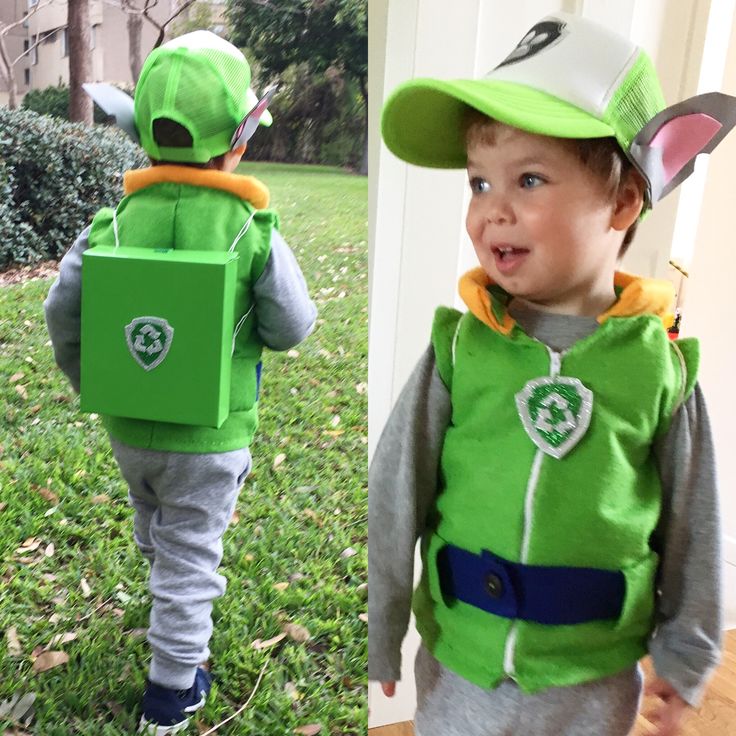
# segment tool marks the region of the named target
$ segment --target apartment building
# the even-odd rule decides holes
[[[38,40],[38,44],[15,68],[15,76],[18,89],[18,105],[27,91],[59,84],[68,84],[69,78],[68,54],[69,46],[67,23],[67,0],[52,0],[48,5],[45,0],[0,0],[0,27],[29,14],[28,20],[11,31],[7,39],[9,53],[12,60]],[[91,67],[92,81],[133,83],[128,28],[128,15],[121,7],[121,0],[89,0]],[[225,32],[224,16],[225,0],[199,0],[186,10],[167,28],[167,32],[180,28],[189,20],[199,17],[207,17],[211,29],[221,34]],[[150,12],[151,17],[160,24],[168,19],[181,4],[181,0],[159,0]],[[158,30],[144,18],[141,30],[141,60],[152,50],[158,36]],[[0,105],[7,105],[8,93],[4,80],[0,77]],[[207,6],[208,11],[202,16],[199,6]],[[134,5],[143,6],[143,0],[134,0]]]

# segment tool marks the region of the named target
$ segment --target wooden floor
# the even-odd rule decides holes
[[[707,691],[699,708],[688,715],[679,736],[721,736],[736,735],[736,629],[726,632],[724,653],[722,663],[711,679]],[[368,730],[369,736],[415,736],[411,722],[406,722]],[[655,730],[646,719],[640,715],[631,736],[647,736]],[[647,657],[642,663],[648,678],[652,669]],[[647,713],[649,702],[645,699],[641,710]]]

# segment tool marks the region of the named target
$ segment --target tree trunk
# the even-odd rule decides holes
[[[89,12],[89,0],[68,0],[68,22],[69,62],[70,90],[70,105],[69,116],[71,121],[83,122],[89,124],[93,122],[93,111],[92,100],[83,90],[82,83],[91,81],[90,27]]]
[[[2,76],[6,81],[8,89],[8,109],[17,109],[17,86],[13,67],[10,63],[5,44],[5,38],[0,35],[0,62],[2,65]]]
[[[359,174],[364,175],[368,175],[368,104],[367,81],[365,77],[360,77],[360,89],[364,104],[364,128],[363,133],[364,139],[362,160],[360,165]]]
[[[128,14],[127,21],[130,67],[133,83],[137,84],[142,65],[141,56],[141,40],[143,19],[141,15],[135,14]]]

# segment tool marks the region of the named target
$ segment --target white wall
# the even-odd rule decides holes
[[[411,0],[371,0],[374,23],[369,36],[370,74],[381,73],[382,99],[400,82],[417,76],[479,77],[495,66],[538,19],[549,12],[560,9],[585,15],[631,37],[647,49],[659,72],[666,100],[673,102],[698,93],[710,10],[723,13],[733,9],[734,0],[523,0],[511,4],[495,0]],[[438,304],[460,304],[456,296],[457,276],[476,263],[463,224],[467,198],[464,172],[428,170],[408,166],[392,156],[377,138],[379,100],[372,96],[371,187],[376,187],[371,200],[371,260],[369,450],[371,456],[392,404],[428,341],[433,311]],[[736,503],[729,492],[736,474],[736,458],[725,453],[736,397],[723,391],[734,364],[733,343],[727,341],[729,277],[736,276],[734,248],[726,219],[733,190],[732,173],[736,159],[736,132],[717,150],[702,191],[680,190],[665,198],[641,227],[623,268],[647,276],[664,277],[677,227],[689,242],[697,235],[692,283],[688,287],[685,330],[698,334],[703,340],[703,387],[711,399],[714,429],[717,433],[724,512],[736,523]],[[404,666],[398,696],[388,701],[374,686],[369,689],[370,727],[412,718],[414,705],[412,665],[417,636],[412,629],[404,645]],[[723,91],[736,95],[736,39],[731,38],[730,74],[723,80]],[[727,592],[736,617],[736,543],[731,544],[733,579]],[[726,46],[730,39],[711,36],[708,44]],[[726,531],[736,541],[736,528],[728,527]],[[699,213],[703,194],[703,218]]]

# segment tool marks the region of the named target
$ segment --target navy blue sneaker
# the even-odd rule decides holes
[[[204,706],[206,699],[211,687],[211,678],[208,672],[202,668],[197,667],[194,684],[187,690],[181,690],[169,689],[154,683],[147,681],[142,703],[143,713],[140,720],[138,733],[147,736],[165,736],[182,732],[187,728],[190,715]]]

